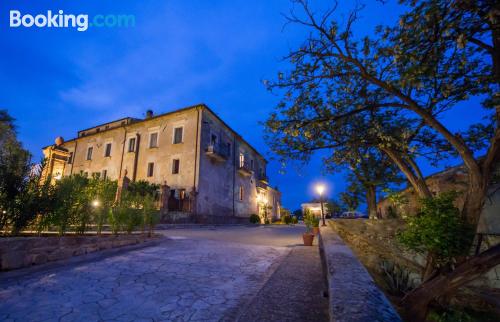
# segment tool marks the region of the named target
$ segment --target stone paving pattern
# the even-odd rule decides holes
[[[328,313],[328,299],[322,295],[327,288],[323,275],[319,251],[317,247],[296,246],[284,260],[259,292],[243,314],[239,317],[239,321],[312,321],[316,322],[329,320]]]
[[[301,254],[297,249],[298,257],[286,257],[300,243],[303,227],[230,227],[213,229],[180,229],[160,232],[169,238],[156,245],[75,263],[67,263],[56,268],[39,268],[21,275],[10,272],[0,274],[0,321],[199,321],[233,321],[240,317],[240,321],[250,321],[254,318],[245,319],[246,310],[255,304],[248,304],[258,298],[258,292],[268,280],[273,281],[274,272],[285,279],[282,283],[294,283],[292,271],[280,271],[284,258],[292,267],[301,255],[311,259],[312,253]],[[276,292],[265,296],[280,296],[278,311],[284,313],[285,293]],[[305,263],[298,263],[301,268],[297,273],[308,277]],[[303,295],[288,294],[295,306]],[[290,292],[300,291],[302,286],[288,288]]]
[[[274,262],[278,260],[289,251],[285,248],[281,248],[251,245],[224,245],[216,241],[175,240],[156,246],[139,250],[93,262],[67,267],[17,280],[2,282],[0,289],[0,321],[179,321],[234,320],[238,310],[241,299],[250,298],[262,285],[264,276]]]

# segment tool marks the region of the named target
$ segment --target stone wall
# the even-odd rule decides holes
[[[380,262],[384,260],[394,262],[405,267],[411,272],[411,276],[417,284],[420,282],[420,273],[425,263],[425,258],[421,255],[403,248],[396,240],[396,233],[400,230],[404,228],[404,221],[395,219],[389,220],[337,219],[329,221],[332,226],[349,246],[352,247],[359,259],[368,269],[378,281],[377,271],[380,271]],[[480,278],[470,283],[470,286],[500,289],[500,265],[491,270]],[[481,251],[500,243],[500,238],[492,236],[484,236]]]
[[[95,236],[36,237],[12,237],[0,238],[0,270],[9,270],[36,265],[68,258],[98,251],[141,243],[152,239],[142,235],[135,234],[131,235],[121,235],[115,236],[111,235]]]
[[[324,271],[328,285],[329,299],[329,309],[330,321],[372,321],[399,322],[401,319],[384,294],[375,283],[366,269],[358,260],[349,248],[332,228],[328,226],[326,227],[320,227],[320,252],[321,252]]]

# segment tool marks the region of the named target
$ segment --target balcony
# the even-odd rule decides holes
[[[247,162],[240,162],[238,169],[238,172],[243,176],[251,176],[253,172]]]
[[[207,156],[213,160],[220,162],[222,162],[226,161],[229,155],[229,152],[227,146],[224,146],[212,144],[208,145],[205,152]]]
[[[267,176],[263,175],[259,175],[258,180],[257,178],[256,185],[257,187],[265,190],[267,189],[269,185],[269,181]]]

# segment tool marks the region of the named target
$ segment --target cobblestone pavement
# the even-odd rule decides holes
[[[129,251],[80,263],[64,265],[54,269],[40,270],[20,276],[0,272],[0,321],[234,321],[240,312],[256,295],[281,261],[300,240],[301,227],[250,228],[240,227],[226,227],[215,229],[166,230],[162,233],[171,238],[155,246]]]

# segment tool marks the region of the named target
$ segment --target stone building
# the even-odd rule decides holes
[[[320,218],[322,217],[321,208],[321,203],[317,202],[311,202],[309,203],[303,203],[301,204],[302,214],[306,214],[305,213],[307,210],[311,212],[311,214],[318,218]],[[325,204],[323,204],[324,209],[323,210],[326,216],[327,213],[327,210],[325,206]]]
[[[459,193],[455,203],[460,210],[464,205],[463,193],[467,187],[468,181],[468,176],[464,166],[455,166],[428,176],[425,179],[430,191],[434,194],[450,191],[455,191]],[[420,208],[420,201],[418,196],[413,187],[410,186],[398,192],[401,197],[401,204],[396,204],[389,198],[381,199],[378,203],[377,208],[379,217],[385,218],[393,216],[391,213],[400,215],[403,214],[416,214]]]
[[[457,197],[455,200],[455,205],[458,209],[462,209],[464,205],[465,192],[468,186],[468,175],[467,170],[464,165],[458,165],[436,173],[425,178],[425,180],[430,190],[434,195],[449,191],[453,191],[457,192]],[[497,164],[493,173],[486,200],[479,221],[477,233],[487,235],[500,235],[500,219],[498,215],[500,208],[500,164]],[[414,214],[418,213],[421,204],[418,196],[413,188],[410,186],[398,192],[400,202],[395,202],[389,198],[385,198],[380,200],[377,205],[378,217],[385,218],[407,214]]]
[[[148,111],[145,119],[140,119],[128,117],[79,131],[76,138],[66,141],[61,138],[56,139],[56,144],[43,148],[47,163],[46,176],[50,175],[51,180],[57,180],[63,176],[78,174],[89,176],[96,175],[104,179],[118,180],[126,177],[132,181],[145,180],[168,187],[168,207],[164,204],[164,210],[181,218],[193,221],[226,223],[247,221],[250,214],[261,213],[264,209],[274,218],[279,218],[281,203],[281,193],[269,186],[266,170],[267,161],[261,154],[233,130],[206,105],[201,104],[154,116],[152,111]],[[167,221],[172,217],[166,216]]]

